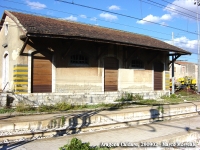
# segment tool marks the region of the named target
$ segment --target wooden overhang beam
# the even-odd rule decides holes
[[[39,52],[44,53],[42,54],[46,54],[51,57],[52,57],[53,53],[52,55],[53,52],[48,49],[47,47],[39,46],[35,46],[34,43],[29,40],[27,43],[29,45],[35,49]]]
[[[29,37],[26,37],[25,41],[19,53],[19,55],[23,55],[24,50],[29,40]]]
[[[172,55],[172,61],[170,61],[168,65],[172,64],[171,63],[176,61],[181,55],[182,54],[170,54],[171,57]]]
[[[73,47],[75,39],[74,41],[73,39],[73,42],[72,40],[67,48],[67,51],[62,55],[62,59],[64,59],[71,50],[72,46]]]
[[[97,56],[97,60],[99,60],[103,55],[103,53],[104,55],[106,51],[101,49],[103,48],[107,48],[107,45],[98,45],[97,43],[96,48],[97,49],[101,50],[100,51],[100,52]]]
[[[149,59],[148,63],[150,63],[157,58],[160,53],[161,52],[156,52],[154,56],[153,54],[153,57],[150,59]]]
[[[134,50],[136,51],[132,51],[132,53],[126,58],[125,63],[127,63],[130,59],[131,58],[132,58],[135,53],[135,55],[139,54],[139,50]]]
[[[50,38],[67,39],[76,40],[91,41],[101,43],[113,44],[118,45],[127,46],[136,47],[144,49],[149,49],[159,51],[165,51],[169,52],[170,50],[168,49],[156,47],[144,45],[140,45],[131,43],[127,43],[118,41],[116,43],[116,41],[101,39],[97,39],[85,37],[77,36],[71,36],[57,35],[47,34],[31,33],[27,33],[27,36],[34,37],[39,37]],[[182,53],[187,55],[192,53],[187,52],[189,53],[186,52],[188,51],[183,51],[181,52],[180,50],[181,56],[182,54]]]

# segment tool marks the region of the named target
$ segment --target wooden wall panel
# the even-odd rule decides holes
[[[116,58],[112,57],[108,57],[104,59],[104,73],[105,77],[104,82],[104,90],[107,91],[117,91],[118,89],[118,70],[119,66],[118,61]]]
[[[154,90],[163,90],[163,72],[164,68],[162,63],[154,63]]]
[[[52,65],[50,60],[45,58],[43,59],[38,59],[33,57],[33,69],[32,86],[32,92],[35,93],[41,93],[52,92]]]

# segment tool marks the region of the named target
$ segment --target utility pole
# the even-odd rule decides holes
[[[198,6],[200,6],[200,0],[194,0],[194,5],[196,5],[197,17],[197,31],[198,39],[197,43],[198,51],[198,94],[200,91],[200,57],[199,42],[199,23],[198,19],[199,21],[198,10]]]
[[[174,94],[174,55],[172,55],[172,94]],[[172,31],[172,42],[174,46],[174,35]]]

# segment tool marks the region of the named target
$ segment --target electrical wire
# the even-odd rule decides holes
[[[85,5],[74,3],[72,3],[67,1],[61,0],[54,0],[57,1],[65,3],[72,5],[74,5],[87,8],[96,10],[100,11],[104,11],[105,12],[110,13],[121,16],[134,19],[139,20],[141,20],[151,23],[158,25],[160,25],[170,28],[185,32],[188,33],[197,35],[195,34],[197,33],[189,31],[175,27],[161,24],[156,22],[150,21],[136,17],[128,15],[123,14],[110,11],[98,8]]]
[[[162,38],[153,36],[149,36],[160,40],[171,41],[168,39]],[[176,43],[187,44],[189,43],[181,42],[173,41]],[[192,45],[198,45],[196,44],[189,44]],[[10,26],[14,26],[16,25],[12,25]],[[172,34],[168,34],[166,35],[170,35]],[[11,8],[13,9],[14,9],[16,8]],[[16,27],[18,27],[17,24]],[[10,9],[11,7],[8,8]],[[19,10],[21,9],[16,9]],[[23,11],[25,10],[20,10]],[[1,4],[0,6],[1,8]],[[5,7],[4,5],[3,7]],[[76,13],[76,15],[77,15],[77,14]],[[80,15],[79,14],[79,16],[80,16]],[[52,16],[51,15],[51,17],[52,17]],[[2,19],[1,18],[1,20],[2,20]],[[132,25],[132,27],[133,27],[133,26]],[[137,26],[137,28],[138,28],[138,27]]]
[[[171,35],[171,34],[160,32],[148,29],[140,28],[142,27],[137,27],[129,25],[119,23],[107,21],[105,20],[97,19],[98,21],[102,21],[111,23],[124,26],[129,27],[138,28],[139,29],[148,31],[158,33],[167,35]],[[60,13],[65,13],[73,15],[79,16],[81,16],[73,13],[71,13],[67,12],[58,10],[46,8],[43,9],[45,9],[53,11],[62,12]],[[13,1],[11,0],[3,0],[6,1],[11,2],[19,4],[27,5],[28,4]],[[92,19],[94,17],[88,17]],[[44,16],[49,16],[47,15],[41,15]],[[189,32],[188,29],[187,32]],[[197,33],[192,33],[195,34]]]
[[[196,20],[196,17],[193,16],[184,12],[177,10],[176,10],[175,9],[164,5],[157,2],[151,1],[153,0],[147,0],[153,3],[157,4],[166,8],[170,9],[170,10],[175,12],[176,11],[177,14],[177,11],[180,15],[180,13],[185,16],[186,14],[188,18],[188,16],[189,16]]]
[[[167,3],[178,7],[186,10],[194,13],[196,14],[198,13],[191,10],[185,8],[177,5],[175,4],[173,4],[165,0],[161,0]],[[198,14],[199,16],[199,13]]]
[[[159,39],[169,41],[171,41],[169,39],[159,38],[161,37],[156,37],[150,36],[157,39]],[[186,44],[188,43],[182,42],[178,42],[176,43],[181,43]],[[198,45],[196,44],[189,44],[192,45]],[[19,10],[21,11],[25,12],[24,11],[24,10]],[[168,34],[166,35],[170,35],[172,34]],[[153,29],[152,32],[154,32]],[[1,6],[4,7],[6,6]],[[73,14],[76,15],[78,14]],[[135,27],[138,28],[140,27]],[[18,10],[20,9],[16,9]],[[61,12],[63,12],[62,10]],[[117,24],[119,24],[118,22]],[[133,27],[132,25],[131,27]],[[177,41],[173,41],[175,42]],[[9,8],[10,8],[10,7],[9,6]],[[12,9],[13,9],[13,8],[12,7]],[[54,11],[55,11],[55,10],[54,9]],[[32,12],[31,11],[31,13],[32,13]],[[66,13],[66,12],[65,11],[65,13]],[[70,12],[70,14],[71,14],[71,13]],[[79,16],[80,16],[80,15],[79,14]],[[112,23],[113,23],[113,22],[112,21]],[[123,23],[123,25],[124,25],[124,24]],[[150,29],[150,31],[151,31],[151,30]],[[164,32],[164,34],[165,34],[165,33]]]

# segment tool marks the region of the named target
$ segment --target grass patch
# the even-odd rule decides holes
[[[0,110],[0,114],[8,113],[12,113],[16,110],[15,109],[11,108],[1,108]]]
[[[134,94],[130,93],[124,92],[126,93],[123,93],[120,99],[114,100],[117,102],[121,102],[134,101],[143,100],[143,96],[138,94],[132,95]]]

